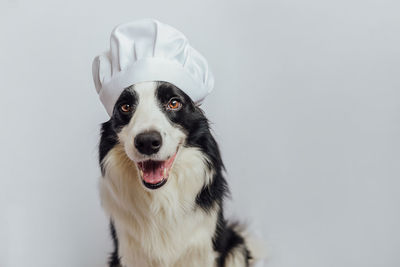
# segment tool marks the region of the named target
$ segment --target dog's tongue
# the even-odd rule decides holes
[[[150,161],[141,162],[138,164],[141,171],[142,178],[146,183],[155,184],[156,184],[162,181],[164,177],[164,162],[162,161],[154,161],[148,160]]]
[[[169,171],[172,165],[175,155],[169,159],[165,161],[156,161],[150,160],[137,163],[140,170],[142,178],[146,183],[152,184],[156,184],[160,182],[165,178],[168,178]]]

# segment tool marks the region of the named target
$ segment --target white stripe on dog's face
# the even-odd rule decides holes
[[[177,152],[179,145],[183,143],[185,139],[185,134],[178,126],[174,126],[168,118],[162,109],[164,108],[157,98],[156,94],[157,86],[157,82],[143,82],[135,85],[132,90],[134,90],[138,99],[134,113],[128,124],[124,126],[119,133],[118,136],[125,149],[126,153],[130,159],[136,162],[139,162],[151,159],[161,161],[165,160],[172,156]],[[139,134],[156,131],[161,135],[162,143],[158,152],[150,155],[142,154],[135,146],[135,139]]]

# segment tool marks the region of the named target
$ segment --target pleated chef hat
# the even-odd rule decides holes
[[[119,25],[112,31],[110,41],[110,50],[98,56],[94,60],[92,68],[95,86],[101,101],[111,117],[116,102],[123,90],[127,87],[136,83],[148,81],[165,81],[173,84],[185,92],[196,103],[200,103],[213,88],[214,80],[206,60],[202,55],[189,45],[187,38],[180,32],[172,27],[153,19],[144,19]]]

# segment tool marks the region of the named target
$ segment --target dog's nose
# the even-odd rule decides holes
[[[138,134],[134,139],[134,144],[138,151],[143,154],[149,155],[154,154],[158,152],[162,144],[162,138],[159,132],[155,131],[149,131],[151,132],[146,132]]]

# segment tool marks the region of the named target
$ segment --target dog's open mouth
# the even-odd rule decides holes
[[[165,184],[168,178],[170,170],[173,164],[175,157],[176,157],[176,153],[171,157],[164,161],[160,161],[148,160],[137,163],[142,181],[145,186],[150,189],[155,189],[159,188]]]

